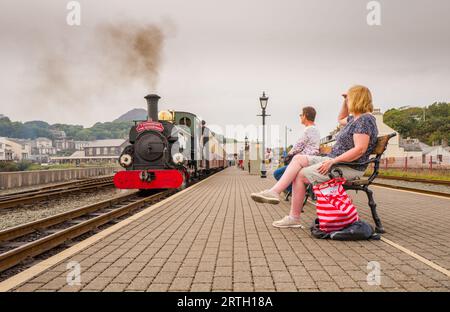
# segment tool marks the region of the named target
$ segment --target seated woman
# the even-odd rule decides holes
[[[290,214],[280,220],[273,222],[273,226],[282,228],[295,227],[301,227],[300,220],[300,215],[306,190],[305,183],[321,183],[329,180],[328,172],[332,164],[340,162],[366,162],[376,145],[378,133],[375,117],[371,114],[373,110],[372,97],[370,91],[367,87],[357,85],[350,88],[347,93],[343,95],[345,99],[338,117],[339,123],[345,127],[336,135],[336,142],[332,149],[331,153],[326,156],[295,155],[282,177],[271,189],[251,194],[252,199],[258,202],[276,204],[280,202],[279,195],[291,182],[293,187]],[[343,166],[338,168],[342,171],[344,179],[351,180],[362,177],[367,166],[349,167]]]

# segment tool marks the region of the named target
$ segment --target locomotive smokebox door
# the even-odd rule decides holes
[[[154,162],[162,158],[165,154],[165,149],[167,148],[168,144],[165,137],[162,134],[155,131],[147,131],[139,136],[137,141],[135,150],[137,151],[138,156],[146,162]]]

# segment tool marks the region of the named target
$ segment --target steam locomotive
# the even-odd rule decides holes
[[[126,146],[119,158],[119,164],[125,169],[115,174],[114,183],[117,188],[124,189],[183,189],[189,181],[222,169],[226,166],[225,137],[212,131],[206,127],[206,123],[194,114],[180,111],[161,111],[158,115],[158,103],[160,96],[152,94],[145,97],[148,108],[148,120],[135,121],[135,125],[130,129],[129,136],[130,145]]]

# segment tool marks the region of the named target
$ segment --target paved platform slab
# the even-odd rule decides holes
[[[289,203],[284,202],[277,206],[255,203],[248,194],[272,186],[273,179],[263,179],[234,168],[228,168],[161,205],[148,213],[68,257],[52,259],[56,264],[38,274],[30,274],[25,282],[17,286],[13,279],[3,283],[4,288],[8,282],[14,291],[450,291],[450,277],[434,269],[401,250],[381,241],[342,242],[313,239],[310,235],[308,227],[315,216],[314,208],[309,205],[302,217],[306,229],[279,229],[272,227],[271,223],[287,214],[289,210]],[[401,245],[447,269],[449,265],[450,236],[449,231],[450,208],[448,199],[390,190],[374,187],[380,215],[387,231],[384,237]],[[78,261],[81,271],[81,284],[72,286],[67,285],[67,262]],[[381,285],[369,285],[366,278],[372,269],[367,264],[374,260],[381,266]],[[362,217],[372,222],[364,194],[351,193]]]

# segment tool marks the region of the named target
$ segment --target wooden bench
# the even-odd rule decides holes
[[[385,233],[385,232],[380,219],[377,213],[376,206],[373,196],[373,191],[368,188],[376,178],[378,176],[380,164],[380,160],[387,147],[389,140],[397,135],[394,133],[378,137],[376,146],[372,154],[373,156],[368,161],[360,163],[348,162],[340,162],[332,165],[329,172],[330,179],[342,176],[342,173],[338,166],[344,166],[353,167],[361,165],[366,165],[373,164],[373,172],[368,178],[364,177],[355,180],[347,181],[344,185],[344,189],[349,190],[362,191],[366,193],[368,200],[368,204],[371,210],[372,216],[375,223],[375,231],[378,233]],[[304,207],[309,196],[313,198],[312,185],[308,184],[303,205]],[[290,193],[286,194],[286,200],[288,200]],[[326,152],[323,148],[320,153]]]

